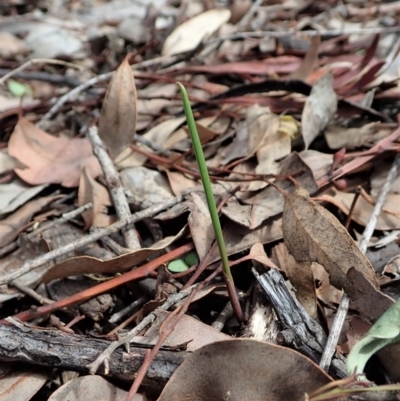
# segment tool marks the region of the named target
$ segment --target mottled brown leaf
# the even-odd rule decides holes
[[[328,210],[312,201],[305,190],[300,188],[293,194],[285,194],[285,204],[283,214],[283,236],[288,249],[299,262],[307,261],[318,262],[330,273],[330,283],[339,289],[343,288],[346,293],[352,292],[352,284],[346,277],[348,270],[353,267],[360,272],[377,288],[378,286],[373,267],[359,249],[344,227]]]
[[[117,156],[133,141],[135,133],[137,118],[137,95],[135,82],[133,74],[129,64],[126,58],[118,68],[110,82],[104,98],[99,124],[99,134],[105,145],[113,158]]]

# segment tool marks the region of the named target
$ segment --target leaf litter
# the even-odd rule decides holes
[[[62,323],[51,327],[54,318],[37,323],[55,336],[64,322],[84,342],[97,335],[98,356],[118,336],[134,330],[157,350],[173,321],[177,327],[166,344],[179,346],[176,351],[160,349],[166,363],[173,363],[178,353],[183,359],[167,372],[157,367],[145,374],[149,361],[142,357],[134,366],[153,391],[140,388],[140,398],[181,399],[176,389],[203,399],[211,396],[250,399],[259,379],[275,393],[253,396],[271,399],[299,399],[351,371],[324,374],[309,358],[304,345],[292,340],[279,347],[261,341],[217,342],[224,338],[251,335],[272,340],[288,338],[277,321],[268,297],[257,287],[249,268],[254,265],[261,275],[269,269],[281,270],[288,286],[312,319],[329,331],[343,291],[351,298],[348,322],[336,347],[342,358],[377,336],[367,328],[394,307],[398,294],[395,261],[398,242],[400,191],[398,178],[394,181],[377,220],[366,258],[356,245],[371,218],[399,146],[398,113],[398,44],[388,45],[400,8],[394,4],[346,2],[344,15],[330,5],[330,17],[318,2],[310,6],[287,1],[179,2],[84,3],[53,4],[50,12],[37,15],[36,5],[22,1],[18,7],[6,5],[0,25],[5,44],[0,51],[2,67],[0,82],[0,123],[2,128],[1,177],[1,278],[32,265],[29,272],[2,285],[2,329],[11,323],[23,333],[27,328],[39,336],[39,329],[23,321],[52,312]],[[227,293],[218,273],[220,262],[179,97],[175,81],[181,81],[188,89],[207,161],[233,273],[250,326],[240,326],[229,311]],[[44,399],[59,399],[73,393],[77,400],[87,398],[79,389],[88,388],[90,395],[113,393],[112,399],[133,399],[119,384],[86,375],[62,385],[40,368],[45,378],[31,392]],[[82,241],[115,223],[120,206],[109,195],[119,184],[131,213],[146,211],[145,218],[134,224],[141,249],[129,250],[120,232],[105,232],[100,241],[83,247]],[[118,177],[106,180],[85,133],[95,125],[113,164],[117,165]],[[398,346],[393,344],[377,353],[390,378],[398,381]],[[206,286],[192,299],[171,312],[174,296],[180,297],[193,281]],[[29,399],[25,385],[16,386],[2,377],[12,399]],[[82,359],[82,365],[69,365],[61,359],[59,370],[84,371],[96,358]],[[55,369],[52,354],[40,355],[41,364]],[[124,372],[124,361],[108,355],[112,367]],[[186,264],[185,256],[194,247],[200,260]],[[39,258],[57,249],[65,250],[44,264]],[[185,263],[185,268],[164,269],[170,261]],[[270,369],[272,359],[279,362],[279,378]],[[381,254],[380,266],[389,265],[382,273],[372,254]],[[369,353],[361,349],[360,373]],[[394,330],[390,323],[379,323],[386,334]],[[15,345],[24,356],[23,341],[16,336]],[[119,326],[108,319],[115,313],[121,314]],[[249,379],[242,380],[243,364],[248,364]],[[171,301],[170,312],[154,309]],[[21,362],[34,363],[40,358],[34,354]],[[295,369],[298,381],[287,382]],[[188,310],[176,324],[181,307]],[[212,325],[217,321],[223,332],[217,332]],[[10,364],[11,375],[20,373]],[[355,202],[355,193],[358,186],[361,194]],[[53,300],[56,306],[39,304]],[[374,369],[367,378],[376,380]],[[139,348],[130,353],[143,356]],[[151,300],[146,307],[139,299]],[[78,206],[87,209],[74,214]],[[349,219],[349,231],[342,226]],[[153,316],[156,323],[144,323]],[[302,356],[289,348],[306,353]]]

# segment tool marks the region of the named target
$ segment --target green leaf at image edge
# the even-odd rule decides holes
[[[346,365],[347,375],[349,376],[354,373],[358,374],[362,373],[367,362],[371,356],[387,345],[400,342],[400,298],[380,317],[367,333],[352,349],[348,356]]]

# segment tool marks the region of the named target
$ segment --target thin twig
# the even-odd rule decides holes
[[[109,359],[111,355],[118,347],[122,345],[127,344],[144,329],[156,319],[156,314],[153,312],[146,317],[133,329],[118,340],[113,342],[106,350],[99,355],[95,361],[87,366],[91,374],[95,374],[104,361]],[[167,311],[168,309],[182,299],[188,296],[198,285],[197,284],[185,290],[170,296],[159,309]]]
[[[346,221],[344,225],[347,231],[351,223],[353,213],[358,200],[361,193],[361,188],[362,187],[358,186],[355,193],[348,215]]]
[[[30,66],[36,64],[49,64],[60,65],[74,68],[79,70],[83,70],[86,68],[85,67],[75,64],[67,62],[62,60],[48,59],[31,59],[23,64],[17,68],[4,75],[0,80],[0,85],[4,84],[5,81],[16,74],[17,73],[24,70]]]
[[[120,220],[126,219],[130,214],[130,210],[128,202],[126,198],[124,188],[122,185],[118,172],[103,143],[103,142],[99,136],[97,127],[93,126],[89,128],[87,135],[93,147],[93,151],[100,163],[106,181],[107,187],[114,205],[117,215]],[[138,250],[141,248],[139,239],[136,231],[133,225],[127,225],[122,230],[123,238],[124,236],[125,246],[132,250]]]
[[[216,319],[210,326],[217,330],[221,331],[224,327],[228,320],[232,317],[233,313],[233,310],[231,302],[228,302],[220,313]]]
[[[235,40],[249,38],[262,38],[266,37],[277,38],[282,38],[296,35],[309,36],[315,36],[319,35],[324,36],[335,36],[364,35],[387,34],[400,32],[400,26],[395,26],[393,27],[362,28],[327,30],[305,30],[299,31],[295,30],[281,31],[258,31],[242,32],[208,40],[206,44],[218,41],[219,42],[227,40]]]
[[[380,214],[390,189],[398,173],[400,165],[400,154],[396,156],[390,171],[389,172],[385,183],[382,187],[377,201],[369,221],[364,231],[361,239],[359,243],[359,247],[362,253],[366,254],[367,246],[371,238],[376,226],[377,220]],[[343,326],[344,321],[348,311],[350,300],[348,296],[345,293],[343,296],[329,334],[323,354],[319,365],[326,371],[328,370]]]
[[[109,322],[110,323],[116,323],[120,321],[123,318],[130,313],[136,308],[140,307],[148,301],[148,297],[142,296],[126,307],[120,311],[115,313],[110,317]]]
[[[23,293],[24,293],[40,303],[40,304],[47,305],[54,303],[54,301],[37,293],[37,292],[30,288],[22,284],[17,281],[14,281],[10,283],[12,284],[12,285]]]
[[[112,234],[118,231],[127,225],[137,222],[145,218],[152,217],[160,212],[173,206],[177,203],[181,201],[181,197],[176,197],[163,204],[156,205],[136,213],[105,228],[97,231],[76,241],[74,241],[60,248],[51,251],[38,257],[27,261],[18,269],[6,275],[0,276],[0,285],[6,284],[23,275],[41,266],[46,263],[88,244],[96,241],[100,239],[104,236]]]

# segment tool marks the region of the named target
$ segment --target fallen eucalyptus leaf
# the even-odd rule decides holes
[[[133,73],[126,57],[116,71],[107,89],[103,103],[99,124],[99,135],[113,158],[117,156],[127,147],[132,143],[135,134],[137,118],[137,92]]]
[[[314,83],[310,95],[307,99],[302,114],[301,122],[303,139],[307,150],[311,143],[326,126],[337,110],[337,96],[333,88],[333,77],[332,72],[329,71]]]
[[[283,237],[288,248],[298,262],[312,261],[317,262],[323,266],[329,274],[331,284],[339,289],[344,289],[345,293],[351,292],[353,284],[347,279],[346,274],[351,267],[362,273],[374,286],[378,288],[375,272],[369,261],[362,253],[342,224],[326,209],[311,200],[306,190],[300,188],[293,194],[284,193],[285,201],[283,216]]]
[[[251,401],[249,400],[272,401],[300,400],[305,393],[309,393],[328,383],[332,380],[325,372],[307,358],[295,351],[279,346],[264,342],[247,339],[235,339],[211,343],[197,350],[193,354],[189,355],[174,373],[157,401],[208,400]]]

